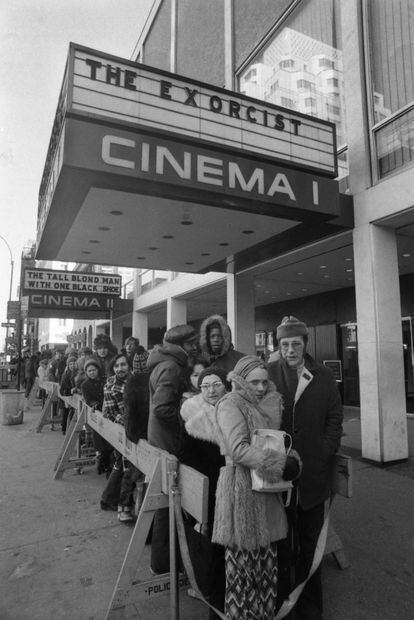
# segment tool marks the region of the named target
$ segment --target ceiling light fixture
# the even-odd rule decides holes
[[[297,276],[298,274],[299,276],[303,275],[303,272],[299,271],[301,272],[297,272]]]
[[[163,238],[166,239],[172,239],[175,237],[172,235],[163,235]]]
[[[345,270],[347,273],[352,273],[353,271],[353,269],[351,268],[349,268]]]
[[[411,257],[411,254],[407,252],[408,253],[404,253],[403,252],[402,257],[406,258]]]
[[[244,230],[243,229],[242,234],[249,235],[254,233],[254,231],[252,230]]]
[[[223,243],[219,243],[219,246],[221,246],[225,247],[229,245],[229,243],[225,242],[221,242]]]
[[[89,251],[82,251],[82,254],[86,255],[90,255],[92,253]]]
[[[109,212],[111,213],[109,214],[117,216],[122,215],[123,215],[123,212],[119,210],[113,210]]]
[[[102,231],[109,231],[110,229],[110,227],[104,226],[99,226],[98,229]]]
[[[99,244],[100,242],[100,241],[95,239],[91,239],[90,241],[89,239],[89,243],[94,244]]]
[[[325,269],[328,267],[325,265],[320,265],[319,268],[321,269]]]

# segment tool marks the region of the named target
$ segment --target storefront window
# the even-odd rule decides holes
[[[374,125],[374,134],[379,178],[384,177],[414,160],[414,0],[367,0],[367,20],[370,51],[372,112]]]
[[[239,75],[239,89],[244,94],[333,122],[336,126],[338,148],[343,148],[346,144],[346,129],[345,125],[340,8],[340,0],[304,0],[260,52]],[[339,177],[348,175],[345,156],[339,169]]]

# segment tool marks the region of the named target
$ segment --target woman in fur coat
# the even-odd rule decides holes
[[[291,452],[289,457],[272,449],[251,445],[254,429],[279,429],[282,415],[282,398],[268,378],[266,363],[254,356],[245,356],[239,360],[228,378],[232,384],[232,392],[224,396],[217,404],[215,418],[221,453],[225,456],[226,464],[221,469],[217,487],[213,534],[212,541],[225,546],[226,589],[225,612],[229,619],[240,620],[271,620],[276,616],[277,602],[277,542],[287,536],[287,520],[280,494],[252,491],[251,470],[255,470],[266,480],[274,482],[297,477],[300,471],[300,460],[298,455]]]
[[[208,518],[207,529],[203,529],[198,533],[194,531],[194,520],[188,519],[186,528],[188,541],[197,583],[203,595],[209,597],[210,603],[220,611],[224,609],[225,580],[224,557],[224,550],[222,546],[211,543],[211,538],[213,525],[216,488],[220,469],[224,462],[224,457],[220,454],[219,439],[215,422],[215,405],[224,394],[231,388],[226,379],[226,372],[222,368],[211,366],[201,370],[197,379],[197,385],[199,393],[185,400],[181,407],[180,413],[184,423],[184,430],[181,461],[207,476],[209,480],[208,509]],[[211,609],[209,618],[217,618],[216,614]]]

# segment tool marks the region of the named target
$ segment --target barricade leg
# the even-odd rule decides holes
[[[78,447],[78,443],[79,433],[81,432],[86,421],[86,415],[83,405],[80,410],[73,417],[67,433],[68,438],[65,437],[64,447],[56,465],[54,479],[56,480],[61,479],[65,470],[71,468],[81,468],[86,465],[93,465],[96,459],[80,458],[72,458],[74,449]]]
[[[162,493],[162,461],[158,458],[147,489],[122,566],[115,586],[105,620],[119,620],[124,617],[127,605],[132,602],[131,591],[135,585],[138,592],[147,590],[166,576],[162,576],[145,582],[136,581],[136,572],[155,513],[160,508],[168,507],[169,497]]]
[[[47,424],[52,418],[52,410],[54,398],[54,389],[50,392],[49,392],[41,413],[40,419],[36,428],[36,432],[39,433],[42,431],[43,426]]]

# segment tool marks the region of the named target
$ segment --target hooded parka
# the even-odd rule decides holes
[[[219,315],[213,315],[204,320],[200,328],[200,346],[202,357],[206,360],[209,365],[214,365],[224,369],[228,374],[234,367],[238,360],[242,358],[244,354],[234,349],[231,339],[231,331],[227,323],[223,317]],[[218,326],[221,331],[223,339],[221,350],[218,354],[213,354],[209,345],[209,332],[213,325]]]

